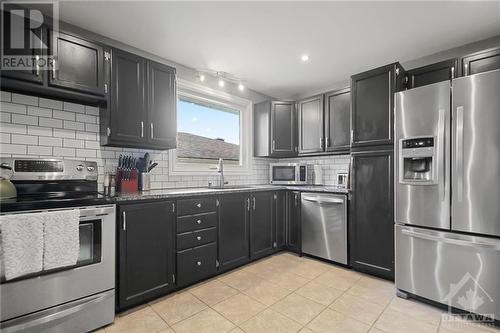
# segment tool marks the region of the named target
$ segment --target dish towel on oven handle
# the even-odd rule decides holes
[[[2,275],[7,281],[27,274],[39,272],[43,269],[44,231],[44,213],[28,213],[26,214],[10,214],[0,216],[0,257],[2,268]]]
[[[44,246],[43,269],[48,270],[75,265],[78,259],[80,246],[79,241],[79,209],[65,210],[45,213],[44,220]]]

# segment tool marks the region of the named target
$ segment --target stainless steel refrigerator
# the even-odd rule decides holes
[[[399,291],[415,295],[459,309],[491,317],[498,321],[500,317],[500,69],[396,93],[395,118],[396,139],[395,144],[395,260],[396,286]]]

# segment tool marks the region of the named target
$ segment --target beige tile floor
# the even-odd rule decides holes
[[[113,324],[101,329],[99,333],[124,332],[183,333],[228,332],[266,333],[295,332],[369,332],[373,333],[396,332],[412,333],[429,332],[443,333],[468,332],[499,333],[500,329],[466,322],[453,323],[442,320],[443,311],[425,304],[395,297],[395,289],[393,283],[309,258],[301,257],[288,253],[281,253],[230,272],[118,315]]]

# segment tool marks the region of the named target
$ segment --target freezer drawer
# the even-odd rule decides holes
[[[464,310],[488,316],[492,316],[496,319],[500,318],[500,286],[499,282],[500,270],[500,239],[496,238],[478,237],[447,232],[442,232],[400,225],[396,225],[395,233],[396,245],[396,287],[401,290],[447,305]]]
[[[308,254],[312,255],[347,265],[347,202],[346,195],[310,193],[301,193],[301,200],[302,245],[302,252]]]

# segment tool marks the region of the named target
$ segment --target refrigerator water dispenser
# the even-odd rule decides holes
[[[400,139],[399,152],[399,181],[401,184],[422,185],[430,185],[437,184],[437,160],[436,151],[434,143],[436,141],[434,137],[420,137],[416,138]]]

